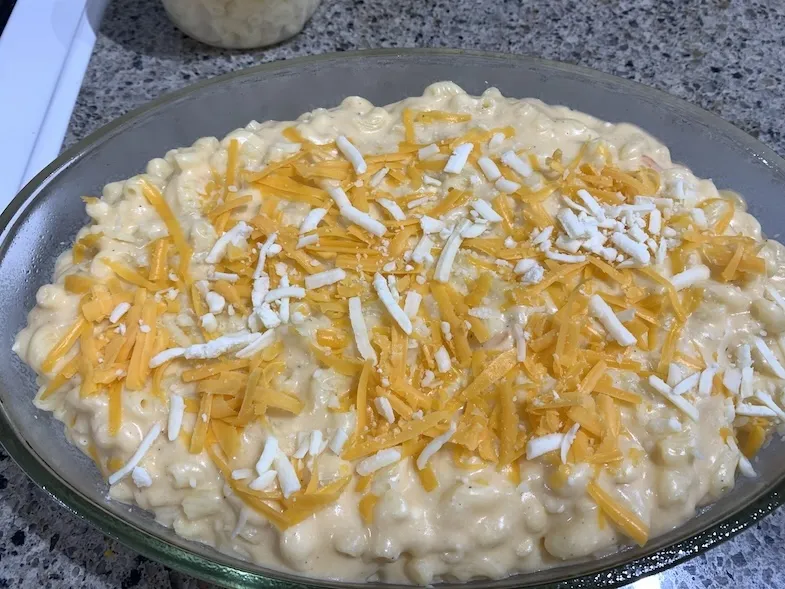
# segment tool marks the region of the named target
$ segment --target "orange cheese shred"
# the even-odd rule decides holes
[[[607,492],[600,487],[595,481],[590,481],[587,486],[587,492],[597,504],[601,511],[626,535],[642,546],[647,542],[649,534],[649,527],[631,510],[621,504],[616,500]]]

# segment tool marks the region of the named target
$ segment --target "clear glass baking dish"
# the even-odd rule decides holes
[[[356,584],[309,579],[254,566],[175,536],[141,510],[106,500],[107,487],[91,461],[65,441],[62,424],[33,407],[34,376],[10,350],[14,335],[22,328],[38,287],[50,280],[56,256],[70,245],[79,228],[87,221],[81,195],[99,194],[104,183],[128,177],[143,169],[148,160],[205,135],[221,135],[252,120],[291,119],[312,108],[333,106],[349,95],[361,95],[380,105],[421,93],[427,84],[440,80],[453,80],[475,95],[494,85],[508,96],[534,96],[549,103],[563,104],[610,121],[629,121],[649,131],[671,148],[673,159],[691,167],[698,176],[713,178],[718,186],[742,193],[767,234],[777,238],[785,213],[785,161],[764,145],[713,115],[664,93],[581,67],[516,56],[445,50],[390,50],[326,55],[272,63],[218,77],[164,97],[109,124],[60,156],[24,188],[0,217],[0,326],[0,439],[8,452],[30,477],[65,507],[140,553],[200,578],[231,587],[391,587],[374,583]],[[640,548],[631,548],[597,559],[574,562],[559,568],[493,581],[479,581],[455,587],[611,587],[668,568],[727,539],[782,504],[785,491],[785,463],[780,459],[785,445],[777,436],[755,460],[758,479],[741,479],[734,490],[682,526]]]

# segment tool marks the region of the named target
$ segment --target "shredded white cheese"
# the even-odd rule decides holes
[[[697,386],[699,382],[700,377],[700,373],[695,373],[682,380],[675,385],[672,390],[672,394],[675,395],[680,396],[688,392]]]
[[[462,171],[467,161],[469,155],[474,147],[472,143],[465,143],[457,146],[454,150],[443,170],[445,173],[458,174]]]
[[[398,204],[394,201],[390,199],[384,198],[379,198],[375,201],[382,207],[390,214],[392,218],[398,221],[403,221],[406,219],[406,215]]]
[[[146,488],[152,485],[153,481],[150,475],[147,470],[142,467],[137,466],[133,468],[131,475],[134,483],[138,488]]]
[[[248,358],[254,355],[260,351],[270,346],[275,341],[276,337],[275,331],[271,330],[268,330],[242,348],[234,355],[239,358]]]
[[[376,397],[374,400],[374,404],[378,413],[389,423],[394,423],[395,417],[390,401],[385,397]]]
[[[343,280],[346,278],[346,272],[340,268],[334,268],[329,270],[318,273],[305,276],[305,285],[306,289],[311,290],[334,284]]]
[[[698,387],[698,393],[702,396],[707,396],[711,394],[713,386],[713,380],[718,370],[719,366],[716,364],[711,364],[701,372]]]
[[[424,469],[429,461],[445,444],[449,442],[452,437],[455,433],[457,428],[455,423],[452,422],[447,431],[433,438],[425,447],[417,458],[416,463],[418,470]]]
[[[114,485],[126,476],[132,472],[135,467],[139,464],[160,434],[162,429],[160,424],[156,423],[150,429],[144,437],[136,450],[126,464],[109,476],[108,481],[109,485]]]
[[[499,191],[506,194],[510,194],[514,193],[521,188],[520,184],[510,180],[502,177],[496,180],[494,184],[495,188]]]
[[[185,407],[183,398],[180,395],[172,394],[169,399],[169,409],[167,429],[167,437],[170,442],[175,441],[179,436],[183,420]]]
[[[258,475],[261,475],[271,468],[279,450],[279,444],[277,438],[271,435],[268,435],[262,452],[255,466],[255,469]]]
[[[359,353],[364,360],[371,360],[375,365],[377,361],[377,356],[370,342],[369,335],[362,311],[362,305],[360,297],[351,297],[348,302],[350,323],[353,331],[357,348]]]
[[[206,257],[205,262],[209,264],[216,264],[223,258],[230,243],[239,246],[243,241],[249,237],[254,229],[241,220],[240,222],[222,235],[216,242]]]
[[[704,265],[696,265],[673,276],[670,280],[674,287],[678,291],[709,279],[710,277],[710,269]]]
[[[785,379],[785,369],[776,357],[773,352],[765,342],[759,337],[753,337],[753,344],[765,363],[776,377],[780,379]]]
[[[635,241],[623,233],[615,232],[611,235],[611,239],[614,245],[628,255],[639,264],[645,265],[650,263],[651,256],[646,246]]]
[[[371,456],[359,462],[356,467],[356,471],[359,476],[366,476],[381,469],[396,463],[400,461],[402,455],[400,450],[396,448],[382,450]]]
[[[424,214],[420,219],[420,224],[421,228],[426,235],[429,234],[438,233],[444,229],[445,225],[441,220],[435,219],[430,217]]]
[[[434,354],[434,359],[436,363],[437,368],[440,373],[444,373],[449,371],[452,366],[450,357],[448,352],[444,346],[441,346]]]
[[[338,456],[339,456],[345,444],[348,440],[348,433],[344,429],[340,428],[335,431],[335,432],[329,444],[329,447],[332,452]]]
[[[532,438],[528,441],[526,447],[526,456],[527,460],[532,460],[549,452],[560,449],[565,438],[565,434],[559,433],[554,433]]]
[[[308,246],[316,244],[319,242],[319,237],[316,233],[311,235],[304,235],[299,238],[296,245],[296,249],[302,249]]]
[[[418,150],[418,159],[423,160],[438,154],[440,151],[439,146],[435,144],[430,144],[430,145],[423,147]]]
[[[292,494],[300,490],[301,486],[299,479],[290,461],[283,452],[278,451],[275,457],[274,462],[277,473],[278,481],[284,498],[288,498]]]
[[[450,275],[455,258],[460,248],[462,241],[461,233],[471,223],[467,220],[465,220],[454,228],[443,249],[437,262],[434,274],[435,280],[443,283],[449,280]]]
[[[407,291],[403,310],[410,319],[414,319],[417,315],[422,299],[422,295],[418,292],[414,290]]]
[[[232,471],[231,476],[232,480],[243,480],[251,478],[254,474],[253,470],[249,468],[244,468],[240,469],[236,469]]]
[[[261,491],[271,487],[278,476],[278,472],[275,470],[268,470],[261,474],[248,485],[249,489],[257,491]]]
[[[502,176],[501,172],[495,162],[486,156],[478,158],[478,164],[481,170],[486,177],[489,181],[494,182]]]
[[[323,449],[323,434],[321,430],[313,430],[310,435],[308,450],[308,455],[315,457],[321,453]]]
[[[509,167],[517,174],[524,178],[528,178],[534,172],[530,164],[521,159],[514,151],[510,150],[505,152],[501,156],[502,163]]]
[[[213,314],[218,314],[222,312],[225,308],[226,302],[225,298],[221,295],[215,292],[208,292],[205,298],[205,302],[207,303],[209,312]]]
[[[345,136],[342,135],[337,137],[336,141],[336,145],[341,152],[352,165],[355,171],[358,175],[363,174],[367,171],[367,166],[360,152]]]
[[[678,409],[684,413],[695,422],[699,422],[699,413],[697,408],[682,397],[672,393],[672,388],[658,377],[654,375],[650,375],[648,380],[650,385],[658,392],[669,401]]]
[[[768,393],[762,391],[758,391],[753,395],[759,400],[767,407],[776,414],[781,421],[785,422],[785,411],[776,404],[776,403]]]
[[[361,227],[370,233],[379,237],[385,234],[386,230],[384,224],[370,216],[368,213],[363,212],[352,206],[340,209],[341,215],[349,221]]]
[[[110,323],[115,324],[121,319],[130,308],[132,306],[127,302],[121,302],[113,309],[109,317]]]
[[[585,189],[579,189],[576,194],[582,201],[590,213],[600,221],[606,220],[604,210],[594,197]]]
[[[387,167],[383,167],[374,174],[369,181],[369,185],[374,188],[379,186],[388,173],[390,169]]]
[[[427,234],[420,239],[413,251],[411,256],[411,260],[419,264],[426,262],[432,262],[433,258],[430,253],[435,244]]]
[[[412,326],[411,321],[404,311],[400,307],[395,300],[387,282],[381,274],[376,273],[373,280],[373,286],[382,303],[392,317],[404,332],[409,336],[412,331]]]
[[[575,423],[568,431],[564,436],[561,443],[560,448],[560,456],[562,464],[567,462],[567,460],[569,451],[573,443],[577,436],[578,431],[580,428],[580,423]]]
[[[299,230],[299,234],[305,234],[310,232],[316,230],[319,224],[328,212],[327,209],[321,208],[315,208],[310,210],[300,225]]]
[[[481,217],[487,221],[492,223],[501,222],[503,219],[492,207],[487,201],[480,199],[475,199],[470,204],[471,208]]]
[[[300,299],[305,297],[305,289],[301,287],[294,287],[290,286],[288,287],[280,287],[270,290],[265,296],[264,301],[268,303],[284,298],[295,298]],[[318,275],[312,275],[306,276],[306,280]]]
[[[149,368],[155,368],[171,360],[181,357],[185,354],[186,348],[179,347],[167,349],[161,352],[152,357],[149,364]]]
[[[595,294],[590,298],[589,305],[589,313],[600,322],[611,337],[623,346],[633,346],[637,341],[635,337],[619,320],[608,305],[600,296]]]

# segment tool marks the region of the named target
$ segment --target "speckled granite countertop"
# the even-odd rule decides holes
[[[663,89],[715,112],[785,155],[785,98],[781,68],[785,55],[782,33],[785,28],[785,6],[773,2],[742,0],[688,1],[684,0],[590,1],[554,0],[522,2],[513,0],[325,0],[301,36],[270,49],[243,54],[214,50],[187,39],[168,22],[158,0],[113,0],[107,11],[65,143],[70,144],[118,116],[162,94],[200,79],[266,61],[337,50],[409,46],[458,47],[528,54],[585,65]],[[0,587],[192,588],[206,585],[137,555],[104,536],[53,503],[0,450]],[[634,584],[635,589],[711,587],[785,587],[781,553],[785,540],[785,511],[781,510],[725,544],[670,571]]]

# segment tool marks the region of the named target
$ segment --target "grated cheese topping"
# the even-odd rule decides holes
[[[179,204],[177,216],[165,203],[171,192],[145,186],[144,196],[163,220],[169,233],[147,245],[144,254],[108,259],[100,280],[89,273],[103,243],[87,234],[74,245],[75,273],[66,275],[63,287],[80,298],[74,324],[65,327],[41,364],[45,382],[39,400],[78,386],[77,399],[106,396],[109,436],[138,415],[127,415],[127,395],[145,395],[168,406],[166,445],[212,461],[239,502],[283,531],[337,502],[345,488],[356,493],[363,522],[385,517],[371,475],[400,461],[402,477],[410,468],[426,493],[442,493],[454,472],[487,469],[477,480],[486,481],[495,469],[517,484],[528,461],[537,461],[555,482],[573,485],[587,464],[604,487],[621,460],[640,460],[623,424],[636,419],[636,406],[654,414],[649,427],[661,433],[688,431],[707,406],[720,400],[729,431],[716,433],[731,448],[737,434],[749,456],[785,415],[777,394],[785,369],[763,333],[735,345],[735,364],[694,329],[693,313],[702,305],[705,282],[723,282],[740,289],[767,270],[756,239],[743,233],[730,200],[705,196],[693,181],[672,181],[673,171],[650,162],[638,169],[621,168],[603,141],[567,142],[564,149],[524,148],[514,126],[499,130],[462,112],[405,109],[402,137],[351,141],[344,136],[308,141],[308,121],[286,129],[282,161],[262,161],[237,138],[228,140],[225,172],[212,171],[196,206],[218,239],[202,247],[202,231],[187,224],[200,214]],[[621,501],[592,480],[585,493],[619,531],[641,543],[649,528]],[[338,383],[320,402],[303,390],[288,361],[294,356],[314,382]],[[130,477],[142,493],[153,480],[151,462],[111,476]],[[771,284],[762,285],[767,297],[784,310],[785,300]],[[245,513],[235,532],[255,523]],[[431,145],[417,143],[417,136],[434,138]]]

